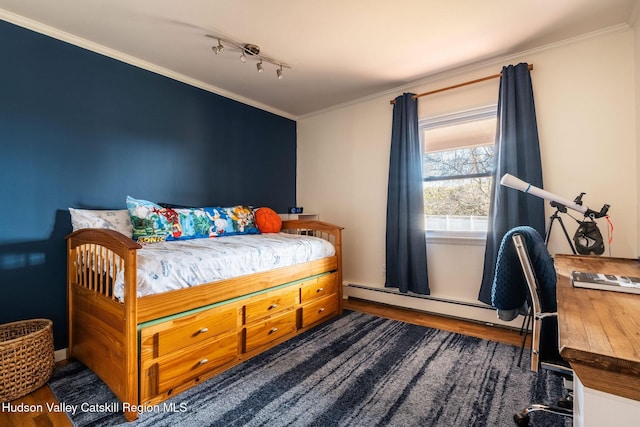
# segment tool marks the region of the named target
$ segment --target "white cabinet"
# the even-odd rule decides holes
[[[628,426],[637,425],[640,414],[640,402],[590,388],[584,386],[578,377],[574,373],[574,412],[573,427]]]

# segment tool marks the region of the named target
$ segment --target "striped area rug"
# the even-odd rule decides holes
[[[543,371],[536,375],[528,370],[528,357],[523,358],[522,367],[515,366],[519,348],[508,345],[354,312],[347,312],[342,316],[303,334],[143,413],[130,426],[390,426],[514,426],[513,415],[531,403],[553,401],[561,395],[561,379]],[[124,424],[120,403],[97,377],[78,362],[55,370],[50,386],[75,426],[108,426]],[[532,414],[532,426],[565,426],[561,418],[542,413]]]

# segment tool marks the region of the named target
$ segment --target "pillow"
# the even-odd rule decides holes
[[[260,232],[256,224],[253,209],[249,206],[238,205],[230,207],[209,207],[203,208],[209,217],[212,223],[212,227],[210,237],[214,237],[243,234],[259,234]]]
[[[114,230],[130,238],[132,237],[133,231],[129,213],[127,209],[119,210],[93,210],[69,208],[73,231],[86,228],[98,228]]]
[[[238,234],[255,234],[260,232],[255,225],[252,208],[243,206],[237,206],[225,208],[221,207],[191,208],[164,208],[152,202],[127,196],[127,205],[131,220],[133,232],[133,239],[141,243],[214,237]]]
[[[260,207],[255,212],[255,219],[257,226],[261,233],[276,233],[280,231],[282,226],[282,221],[279,215],[275,211],[270,208],[266,207]]]
[[[161,241],[210,237],[211,222],[204,210],[195,208],[181,209],[164,208],[150,201],[137,199],[127,196],[127,202],[128,212],[131,219],[133,234],[133,239],[141,243],[151,243]]]

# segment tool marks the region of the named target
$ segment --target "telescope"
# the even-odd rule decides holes
[[[606,216],[610,205],[604,204],[602,208],[599,212],[590,209],[582,205],[582,196],[586,193],[582,193],[572,201],[561,197],[532,185],[513,176],[507,173],[500,180],[501,185],[521,191],[550,201],[552,206],[558,208],[562,212],[566,212],[565,207],[579,212],[585,216],[594,219]]]
[[[610,205],[604,204],[600,211],[596,211],[582,205],[582,198],[585,193],[581,193],[572,201],[561,197],[532,185],[513,176],[507,173],[500,180],[501,185],[521,191],[549,201],[551,206],[556,208],[555,212],[551,217],[546,233],[545,240],[546,245],[550,235],[554,220],[559,221],[565,236],[574,254],[578,252],[583,255],[587,255],[591,253],[600,254],[604,253],[604,243],[600,232],[594,219],[606,217]],[[589,220],[582,221],[576,220],[579,225],[576,231],[572,243],[561,217],[558,216],[558,212],[566,213],[568,208],[580,213]]]

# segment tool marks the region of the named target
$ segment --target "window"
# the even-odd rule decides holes
[[[424,197],[427,233],[432,236],[481,237],[486,236],[492,174],[496,124],[496,107],[492,106],[424,120],[419,123],[424,155],[423,175],[424,179]]]

